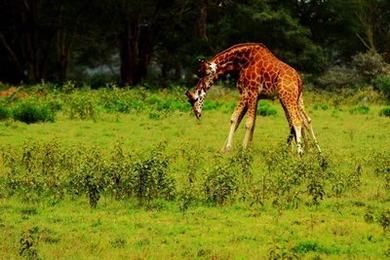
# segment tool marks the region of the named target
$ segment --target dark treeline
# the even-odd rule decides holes
[[[94,75],[107,75],[124,85],[135,85],[145,80],[157,79],[162,83],[167,82],[190,81],[197,67],[197,58],[203,56],[208,57],[234,44],[244,42],[261,42],[267,45],[275,54],[304,73],[319,75],[334,65],[347,64],[357,53],[370,51],[380,54],[386,62],[390,62],[390,0],[243,0],[239,1],[227,0],[88,0],[0,0],[0,81],[14,84],[46,81],[61,82],[72,79],[82,81]]]

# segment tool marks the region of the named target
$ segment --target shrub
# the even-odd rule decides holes
[[[388,211],[383,211],[380,216],[379,218],[379,222],[381,225],[384,231],[385,231],[389,230],[390,224],[390,210],[386,210]]]
[[[390,117],[390,107],[386,107],[382,109],[381,108],[379,115],[380,113],[380,116]]]
[[[38,101],[32,100],[28,100],[20,103],[14,108],[12,114],[14,119],[20,121],[27,123],[27,124],[39,122],[54,122],[55,116],[55,114],[50,107],[51,106],[47,103],[39,103]]]
[[[157,120],[161,119],[162,113],[157,111],[151,111],[149,114],[149,119],[156,120]]]
[[[99,96],[99,102],[106,111],[110,113],[117,112],[124,113],[128,113],[137,106],[133,106],[133,102],[134,98],[133,98],[127,94],[122,90],[116,89],[118,88],[114,88],[111,90],[103,90],[103,94]]]
[[[61,111],[63,106],[64,101],[57,97],[53,97],[47,100],[47,104],[52,111],[55,112]]]
[[[69,118],[72,119],[78,118],[81,119],[91,119],[96,120],[99,114],[97,105],[92,98],[84,93],[77,93],[70,98],[66,112]]]
[[[299,254],[306,254],[310,252],[324,253],[327,254],[335,254],[339,253],[339,249],[334,247],[328,248],[323,246],[319,244],[315,241],[310,240],[306,240],[304,241],[300,241],[296,246],[292,248],[292,251]]]
[[[386,74],[388,75],[381,75],[377,77],[373,80],[373,83],[374,87],[381,91],[386,98],[387,98],[388,102],[390,102],[390,74]]]
[[[260,101],[259,104],[258,111],[257,109],[257,114],[263,116],[272,116],[277,114],[277,112],[275,108],[270,105],[270,104],[265,101]]]
[[[37,248],[37,244],[39,239],[39,227],[35,226],[27,230],[22,233],[19,241],[20,245],[19,246],[19,255],[28,259],[40,259]]]
[[[346,87],[350,87],[351,85],[355,85],[363,81],[360,75],[355,70],[345,66],[339,66],[337,65],[332,67],[317,79],[316,83],[325,89],[338,89]]]
[[[361,106],[357,106],[349,110],[350,113],[353,114],[368,114],[369,110],[369,107],[364,105],[359,105]]]
[[[285,248],[285,246],[275,245],[271,247],[268,252],[268,259],[300,259],[298,255],[294,252],[290,251],[290,250]]]
[[[229,201],[234,199],[237,194],[238,188],[238,180],[236,176],[236,170],[232,167],[232,163],[218,162],[211,172],[208,173],[204,183],[204,190],[208,201],[215,204],[222,205]]]
[[[320,103],[322,104],[314,104],[313,107],[314,110],[320,110],[318,109],[324,110],[324,111],[329,109],[329,106],[326,104]]]
[[[0,104],[0,120],[3,120],[9,118],[10,114],[10,113],[9,109],[4,106],[2,105],[4,104]]]
[[[104,177],[104,167],[101,154],[98,149],[92,149],[87,155],[81,163],[75,173],[73,173],[69,183],[70,191],[71,189],[74,195],[86,194],[89,200],[89,203],[92,208],[96,208],[97,204],[100,199],[102,193],[107,185],[106,181]]]
[[[117,142],[114,148],[111,152],[112,156],[105,168],[104,172],[105,178],[108,184],[106,188],[111,193],[114,198],[118,200],[127,197],[132,194],[132,190],[135,182],[135,178],[133,172],[133,164],[132,159],[130,154],[124,152],[123,147],[123,143]]]
[[[389,190],[390,186],[390,156],[386,153],[377,153],[375,154],[374,154],[373,158],[375,158],[374,162],[375,168],[374,172],[375,170],[376,175],[382,178],[383,178],[386,190]]]
[[[169,160],[164,154],[165,150],[164,145],[157,146],[145,160],[140,160],[134,164],[134,177],[135,181],[134,186],[134,193],[141,203],[145,202],[149,202],[153,199],[158,198],[162,198],[171,199],[174,197],[175,189],[175,180],[169,176],[167,172],[169,164]]]
[[[371,80],[378,76],[386,73],[389,69],[389,64],[386,63],[381,55],[374,51],[369,51],[365,53],[359,53],[353,57],[352,64],[352,66],[356,69],[359,74],[363,75],[366,79]]]

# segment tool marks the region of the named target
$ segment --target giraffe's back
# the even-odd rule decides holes
[[[250,57],[251,61],[247,66],[246,70],[255,72],[257,81],[258,82],[257,86],[261,98],[273,98],[292,94],[299,95],[302,90],[302,86],[300,76],[296,70],[278,58],[268,49],[262,45],[254,46]]]

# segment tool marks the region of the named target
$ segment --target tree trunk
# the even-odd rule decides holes
[[[68,67],[69,59],[69,45],[67,42],[66,32],[65,29],[60,29],[57,33],[57,56],[58,54],[57,61],[57,70],[58,75],[57,76],[59,81],[62,82],[66,80],[67,76]]]
[[[175,80],[181,80],[182,70],[181,64],[178,62],[176,62],[175,65]]]
[[[120,70],[121,76],[121,85],[127,86],[128,85],[136,85],[147,76],[147,69],[150,62],[152,50],[151,34],[149,28],[142,28],[141,30],[139,19],[138,17],[133,17],[133,19],[129,20],[125,18],[122,22],[122,30],[119,36],[120,38],[120,52],[121,66]]]
[[[38,8],[37,4],[38,4],[36,0],[25,1],[25,8],[26,8],[24,17],[24,24],[26,31],[24,39],[25,44],[24,47],[24,51],[26,59],[27,73],[27,80],[30,82],[39,82],[41,74],[39,66],[38,57],[40,56],[40,52],[37,46],[37,24]]]
[[[207,25],[208,7],[208,0],[202,0],[201,2],[200,0],[199,13],[199,14],[197,22],[197,34],[199,38],[206,41],[208,40],[207,33]]]
[[[138,74],[136,70],[138,61],[137,60],[138,55],[139,51],[138,49],[139,35],[139,23],[138,18],[134,18],[131,22],[126,17],[122,22],[122,30],[119,36],[120,46],[120,52],[121,66],[120,70],[121,76],[121,84],[125,86],[137,84],[139,80]]]
[[[57,30],[53,24],[47,24],[43,22],[42,14],[40,12],[42,8],[40,0],[24,0],[21,12],[21,24],[24,29],[21,34],[19,43],[21,47],[22,56],[24,61],[24,69],[26,72],[26,78],[28,82],[33,83],[41,81],[45,75],[46,65],[55,35]]]
[[[377,17],[376,17],[378,13],[378,7],[376,3],[368,1],[362,0],[358,3],[360,4],[361,8],[356,14],[356,16],[361,25],[363,35],[362,37],[359,33],[357,35],[359,39],[366,48],[371,51],[378,52],[377,47],[375,43],[375,25]]]

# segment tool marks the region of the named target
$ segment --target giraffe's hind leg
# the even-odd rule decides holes
[[[287,147],[291,147],[290,146],[292,142],[295,138],[295,132],[292,124],[291,121],[287,108],[285,106],[282,101],[280,102],[285,113],[286,119],[287,119],[290,131],[290,132],[287,138]]]
[[[296,141],[298,154],[303,156],[304,150],[304,146],[302,140],[302,126],[303,122],[302,117],[299,111],[298,105],[298,101],[296,98],[296,102],[291,102],[291,100],[287,100],[281,99],[281,101],[282,105],[285,110],[288,122],[289,122],[290,130],[290,135],[288,138],[288,142],[291,142],[292,138],[292,134],[294,136]]]
[[[248,111],[247,120],[245,126],[246,131],[245,134],[243,142],[243,148],[246,149],[251,143],[253,139],[254,130],[255,126],[256,115],[257,105],[257,95],[250,100],[248,102]]]
[[[298,105],[298,106],[304,126],[310,134],[319,153],[321,153],[321,149],[315,136],[313,128],[311,124],[311,119],[306,111],[305,112],[304,106],[302,94],[301,93],[299,98]]]

